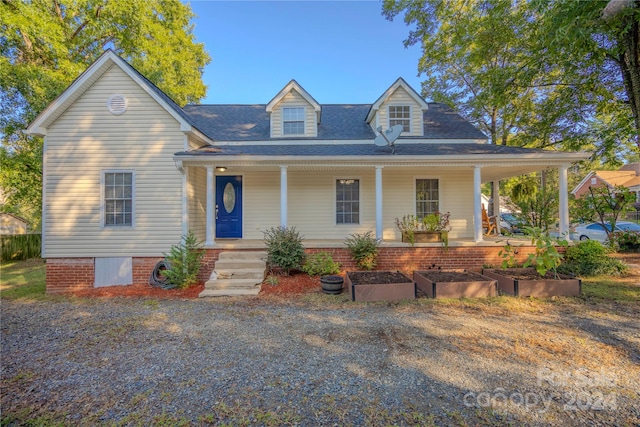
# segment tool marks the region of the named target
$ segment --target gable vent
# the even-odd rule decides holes
[[[109,97],[107,101],[107,108],[110,113],[114,115],[120,115],[126,112],[127,108],[127,100],[125,96],[120,94],[116,94]]]

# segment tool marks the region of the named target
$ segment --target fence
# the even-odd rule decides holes
[[[41,253],[41,234],[19,234],[17,235],[9,235],[1,237],[1,260],[24,260],[30,258],[40,257]]]

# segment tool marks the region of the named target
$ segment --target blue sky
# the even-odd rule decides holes
[[[417,64],[421,54],[420,47],[405,48],[403,42],[407,38],[409,29],[400,18],[389,22],[381,15],[382,3],[378,1],[192,1],[190,6],[196,15],[194,33],[198,42],[203,42],[212,59],[204,73],[204,80],[208,87],[207,96],[201,103],[216,104],[266,104],[293,78],[321,104],[344,103],[373,103],[398,77],[402,77],[419,92],[421,79],[417,77]]]

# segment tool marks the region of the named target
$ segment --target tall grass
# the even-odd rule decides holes
[[[1,236],[1,260],[25,260],[31,258],[40,257],[41,251],[41,234],[23,234],[19,235]]]

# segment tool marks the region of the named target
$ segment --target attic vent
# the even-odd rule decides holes
[[[120,94],[116,94],[109,97],[107,101],[107,108],[110,113],[114,115],[121,115],[126,112],[127,108],[127,100],[125,96]]]

